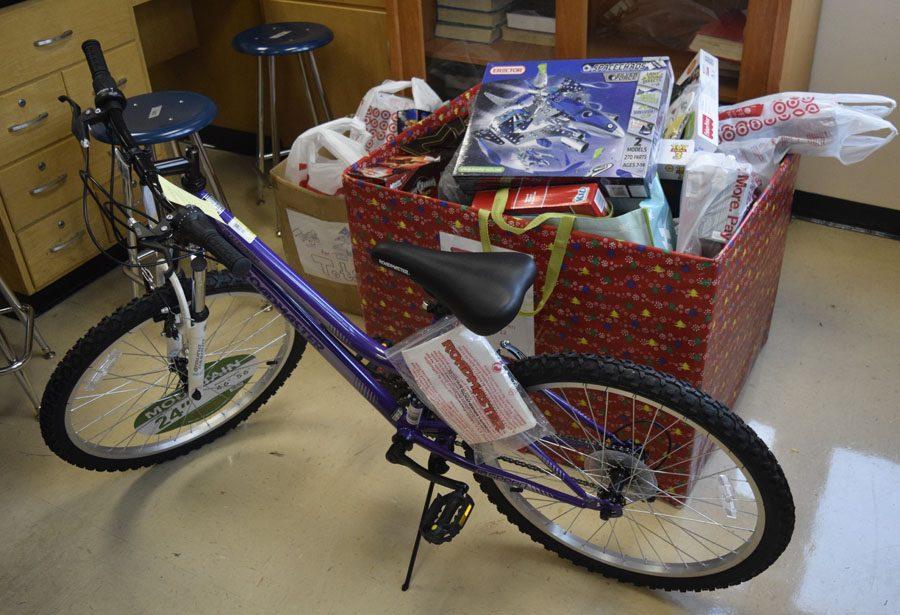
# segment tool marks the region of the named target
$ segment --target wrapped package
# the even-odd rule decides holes
[[[734,156],[721,153],[695,152],[686,166],[680,204],[680,214],[676,249],[680,252],[701,254],[701,245],[705,242],[724,244],[731,238],[752,202],[757,180],[749,163],[737,161]]]

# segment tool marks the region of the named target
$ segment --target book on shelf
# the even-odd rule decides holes
[[[437,9],[437,20],[441,22],[493,28],[504,23],[506,19],[506,15],[505,11],[501,10],[489,12],[449,8],[439,5]]]
[[[545,46],[555,46],[555,34],[530,30],[518,29],[504,25],[502,28],[502,38],[507,41]]]
[[[504,9],[510,5],[513,0],[438,0],[438,7],[451,8],[485,12],[494,12]]]
[[[554,10],[554,2],[546,0],[528,0],[516,4],[507,14],[507,25],[511,28],[554,34],[556,27],[556,22]]]
[[[746,15],[741,10],[735,10],[724,13],[717,21],[708,24],[699,30],[688,48],[693,51],[705,50],[718,58],[738,63],[741,61],[743,45],[743,32],[746,21]]]
[[[500,38],[500,27],[495,27],[491,28],[449,23],[437,22],[435,29],[435,37],[454,39],[471,42],[486,43],[491,43]]]

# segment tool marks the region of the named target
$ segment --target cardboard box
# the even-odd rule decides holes
[[[700,50],[685,69],[676,82],[676,96],[669,108],[664,135],[668,139],[684,139],[693,141],[698,151],[716,151],[719,142],[718,128],[719,82],[718,59],[705,51]]]
[[[628,58],[487,64],[483,83],[475,99],[469,124],[453,174],[462,188],[469,192],[518,185],[582,183],[586,180],[598,180],[609,199],[642,199],[649,196],[649,186],[656,172],[655,155],[668,107],[673,78],[669,59],[665,57]]]
[[[538,214],[550,212],[566,213],[597,217],[605,217],[611,213],[612,209],[604,198],[597,184],[576,184],[572,185],[518,187],[509,189],[504,211],[511,215]],[[473,207],[491,210],[498,191],[482,191],[475,194],[472,204]]]
[[[346,202],[343,196],[325,195],[294,184],[284,179],[285,160],[270,171],[275,191],[277,214],[280,220],[284,252],[287,262],[333,305],[342,311],[357,314],[362,314],[360,299],[358,294],[349,233]]]
[[[657,161],[657,168],[660,179],[669,180],[683,180],[685,167],[689,158],[695,151],[696,141],[684,139],[661,139],[659,147]]]

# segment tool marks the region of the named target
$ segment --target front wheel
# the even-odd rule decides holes
[[[602,520],[599,512],[578,507],[483,476],[476,477],[488,497],[515,526],[549,550],[589,570],[638,585],[669,590],[713,590],[748,580],[769,567],[788,546],[794,523],[794,507],[788,484],[775,458],[758,436],[727,408],[683,382],[629,362],[593,356],[568,354],[533,357],[511,364],[509,368],[557,432],[537,444],[590,495],[620,498],[623,515]],[[561,480],[525,449],[501,452],[488,463],[561,491],[569,490]]]
[[[179,305],[169,285],[125,305],[90,330],[65,356],[50,378],[41,403],[40,422],[43,438],[54,453],[74,465],[93,470],[127,470],[162,462],[192,451],[224,434],[252,414],[276,392],[297,365],[306,343],[279,312],[249,285],[229,273],[211,272],[207,277],[206,359],[204,381],[205,399],[197,404],[186,393],[187,358],[173,333]]]

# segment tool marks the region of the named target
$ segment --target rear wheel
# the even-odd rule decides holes
[[[534,357],[509,365],[512,372],[556,430],[556,436],[542,439],[538,445],[591,495],[617,496],[624,505],[622,515],[605,520],[597,513],[481,476],[476,478],[491,501],[519,529],[547,549],[590,570],[639,585],[670,590],[710,590],[740,583],[760,573],[775,561],[789,543],[794,523],[794,505],[785,477],[771,452],[749,427],[720,404],[678,380],[628,362],[575,354]],[[491,464],[561,491],[569,489],[532,454],[516,451],[500,454]],[[581,412],[573,414],[552,400],[553,394]],[[603,438],[594,423],[616,438]]]
[[[272,396],[296,367],[306,343],[280,313],[248,284],[228,273],[211,272],[207,277],[207,305],[209,312],[206,328],[205,400],[199,404],[188,397],[184,387],[187,360],[183,352],[173,356],[168,348],[173,342],[171,331],[179,306],[169,285],[135,300],[105,318],[74,345],[54,371],[45,391],[40,410],[41,431],[47,444],[58,456],[77,466],[97,470],[127,470],[162,462],[186,453],[216,439],[248,417]]]

